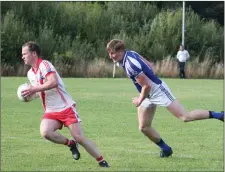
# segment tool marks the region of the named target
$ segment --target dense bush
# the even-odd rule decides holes
[[[182,8],[178,5],[171,10],[171,8],[159,10],[153,2],[43,2],[36,2],[32,1],[28,2],[10,2],[2,1],[1,35],[2,47],[1,52],[2,64],[7,65],[16,65],[23,62],[18,58],[21,58],[21,46],[26,42],[30,40],[38,41],[42,49],[42,55],[46,58],[58,64],[65,63],[69,66],[78,64],[78,60],[82,60],[84,64],[88,61],[104,58],[108,60],[105,48],[106,44],[111,38],[119,38],[125,40],[128,49],[134,49],[148,59],[155,61],[161,60],[168,56],[172,56],[174,59],[181,41]],[[185,44],[191,55],[191,59],[197,58],[200,62],[209,57],[213,63],[223,62],[224,46],[223,37],[224,39],[223,27],[213,20],[206,21],[201,18],[189,8],[186,9],[186,21]],[[85,70],[88,65],[83,65]]]

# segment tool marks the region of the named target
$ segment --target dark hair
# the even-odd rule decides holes
[[[40,56],[41,51],[40,46],[36,43],[32,41],[30,41],[26,43],[21,47],[24,47],[28,46],[29,51],[32,52],[36,52],[37,56]]]

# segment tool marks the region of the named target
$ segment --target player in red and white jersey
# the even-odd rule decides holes
[[[70,95],[66,92],[63,81],[62,80],[55,68],[49,61],[38,58],[37,65],[36,63],[37,70],[35,71],[33,67],[28,71],[27,76],[32,86],[42,85],[45,81],[45,78],[52,74],[53,73],[55,73],[58,85],[57,87],[41,92],[40,93],[41,100],[46,113],[49,112],[59,112],[68,108],[75,104],[75,102]]]
[[[62,80],[55,68],[49,61],[40,58],[40,54],[41,50],[38,44],[34,42],[26,42],[22,47],[22,58],[25,64],[31,66],[31,68],[28,72],[27,75],[32,87],[28,89],[23,91],[22,95],[25,97],[38,93],[42,101],[43,106],[45,111],[41,121],[40,128],[40,132],[43,137],[48,140],[55,143],[59,144],[63,144],[69,146],[72,153],[74,159],[77,160],[81,157],[77,147],[77,142],[85,148],[88,153],[96,159],[100,167],[109,167],[108,163],[104,160],[98,149],[96,147],[94,143],[84,136],[80,123],[81,121],[76,110],[76,103],[72,98],[66,91]],[[76,140],[70,140],[56,131],[59,129],[62,129],[63,125],[68,128],[72,137]]]

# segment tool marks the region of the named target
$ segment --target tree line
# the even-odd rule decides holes
[[[42,55],[46,58],[58,64],[65,63],[73,64],[80,60],[89,61],[96,59],[107,59],[107,53],[105,47],[109,40],[115,38],[124,39],[128,49],[133,49],[138,52],[151,61],[161,60],[169,56],[175,57],[181,42],[182,14],[182,5],[180,4],[173,6],[162,6],[165,8],[160,8],[158,3],[152,2],[59,2],[30,1],[18,2],[9,2],[5,1],[1,3],[1,43],[1,54],[2,64],[12,65],[21,64],[23,60],[19,60],[21,56],[21,46],[26,42],[32,40],[38,42],[42,49]],[[186,7],[185,45],[192,58],[198,58],[200,62],[209,57],[213,63],[222,62],[224,58],[224,28],[215,20],[205,20],[192,9]]]

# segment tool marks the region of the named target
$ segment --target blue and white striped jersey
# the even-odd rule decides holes
[[[139,92],[141,92],[142,87],[136,82],[136,78],[139,74],[143,73],[150,79],[151,83],[151,92],[158,88],[162,82],[154,73],[150,67],[143,61],[141,57],[137,52],[133,51],[126,51],[122,61],[122,66],[124,70],[128,76],[133,82]]]

